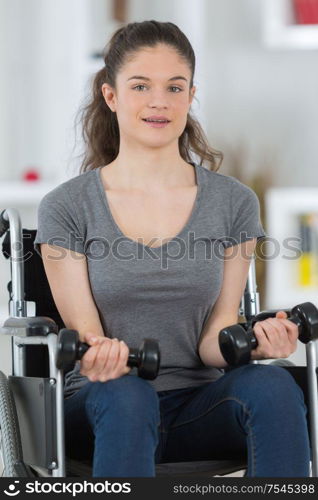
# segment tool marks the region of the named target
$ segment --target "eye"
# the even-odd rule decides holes
[[[178,93],[183,91],[184,90],[176,86],[170,86],[169,89],[173,89],[172,92],[174,93]],[[144,87],[145,88],[147,87],[144,84],[140,84],[132,88],[135,90],[142,91]]]
[[[141,84],[138,85],[132,88],[134,89],[138,89],[139,91],[140,87],[145,87],[145,85]]]

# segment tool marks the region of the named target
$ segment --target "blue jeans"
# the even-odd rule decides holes
[[[310,448],[303,393],[287,370],[277,366],[248,364],[227,372],[220,379],[196,387],[156,392],[148,382],[134,375],[126,375],[105,383],[89,382],[76,393],[65,400],[65,431],[67,455],[74,458],[93,460],[93,477],[155,477],[155,463],[220,459],[231,459],[247,456],[247,477],[309,477]]]

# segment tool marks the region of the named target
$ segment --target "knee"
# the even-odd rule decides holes
[[[141,419],[141,416],[153,416],[158,422],[160,418],[159,403],[159,399],[155,390],[146,380],[134,375],[126,375],[121,377],[104,382],[91,382],[92,386],[87,401],[88,405],[93,406],[99,410],[114,411],[122,416],[126,415],[132,418],[138,415]]]

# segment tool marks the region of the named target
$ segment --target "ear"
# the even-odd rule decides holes
[[[109,108],[114,112],[116,111],[116,97],[115,90],[108,84],[104,83],[101,88],[104,99]]]
[[[190,91],[189,104],[190,107],[191,105],[196,91],[196,87],[194,86],[193,86]]]

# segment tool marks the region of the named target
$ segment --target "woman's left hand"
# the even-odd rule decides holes
[[[253,330],[258,342],[257,348],[251,351],[251,360],[287,358],[297,349],[298,327],[294,323],[287,319],[287,315],[285,311],[278,311],[275,318],[269,318],[255,323]]]

